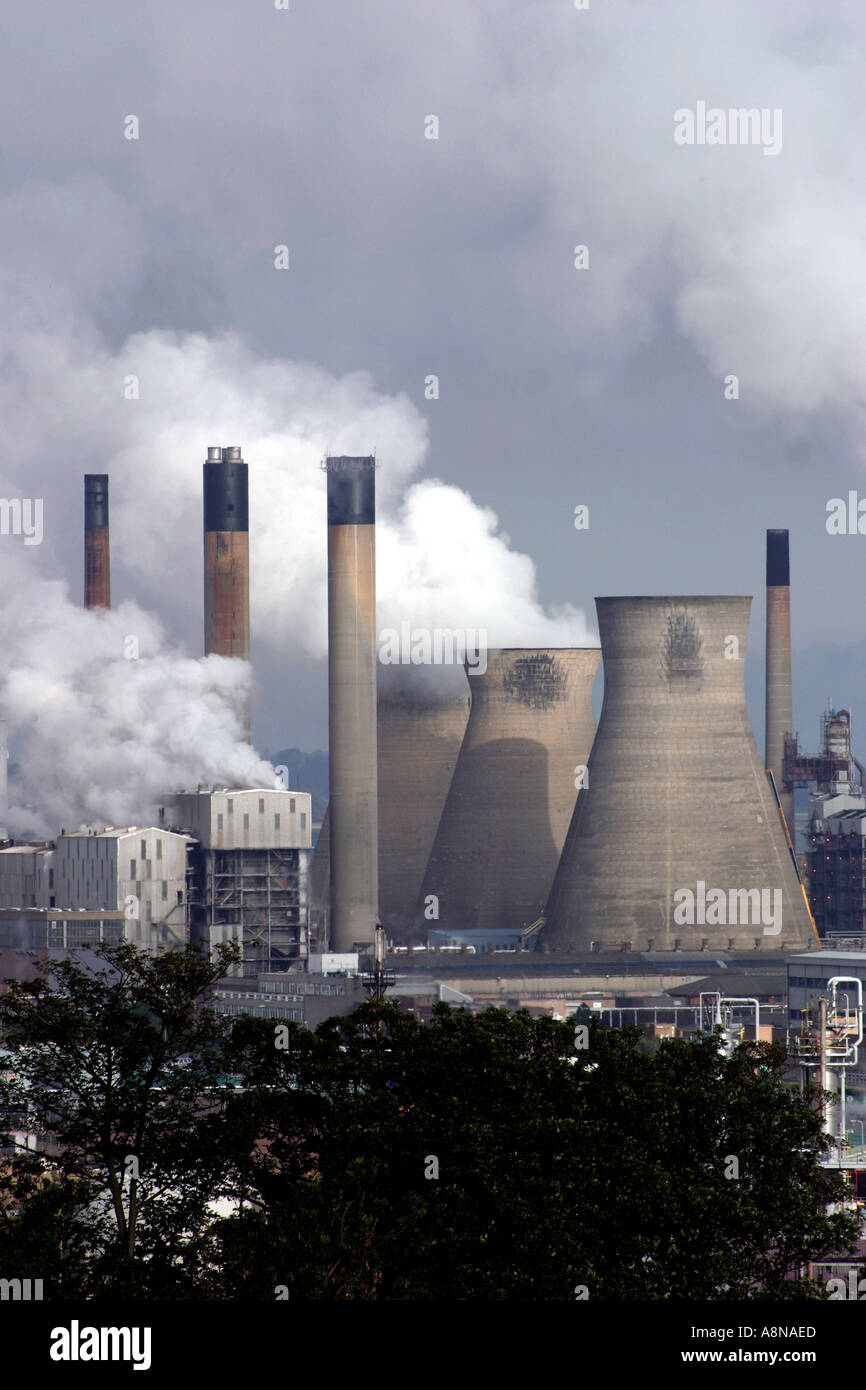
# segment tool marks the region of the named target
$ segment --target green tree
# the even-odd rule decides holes
[[[129,943],[99,947],[100,968],[92,969],[72,957],[39,966],[40,977],[32,983],[7,982],[8,992],[0,997],[0,1032],[8,1066],[0,1076],[0,1115],[26,1114],[28,1127],[46,1139],[41,1148],[15,1158],[0,1178],[0,1268],[41,1277],[55,1296],[175,1297],[198,1293],[199,1240],[213,1216],[209,1205],[222,1161],[214,1139],[213,1119],[223,1101],[216,1082],[224,1068],[225,1024],[203,1000],[239,954],[234,946],[221,948],[212,963],[192,947],[153,958]]]
[[[727,1061],[713,1038],[667,1041],[652,1049],[636,1029],[606,1030],[588,1015],[589,1047],[575,1049],[575,1025],[492,1009],[475,1016],[439,1005],[429,1027],[389,1005],[371,1003],[278,1051],[271,1026],[251,1022],[236,1039],[247,1088],[225,1110],[226,1144],[242,1178],[245,1208],[216,1226],[210,1266],[227,1297],[268,1298],[279,1284],[299,1299],[564,1300],[584,1288],[593,1299],[799,1298],[820,1296],[818,1285],[797,1277],[802,1266],[832,1250],[847,1249],[857,1230],[853,1217],[825,1211],[843,1195],[841,1179],[818,1163],[827,1146],[816,1113],[780,1079],[785,1054],[765,1046],[744,1045]],[[253,1133],[267,1137],[258,1152],[250,1142]]]
[[[827,1214],[844,1193],[840,1176],[819,1163],[828,1146],[814,1108],[782,1081],[783,1051],[745,1043],[727,1060],[712,1037],[648,1043],[636,1029],[604,1029],[588,1010],[567,1023],[492,1008],[476,1015],[437,1005],[431,1025],[375,1000],[310,1032],[291,1024],[241,1017],[230,1030],[202,1002],[229,962],[226,954],[213,966],[191,951],[148,960],[127,946],[105,952],[109,970],[96,975],[71,962],[54,969],[54,985],[14,986],[0,1003],[0,1015],[17,1074],[0,1085],[0,1109],[30,1108],[35,1128],[54,1132],[60,1150],[18,1159],[0,1183],[0,1273],[49,1278],[49,1290],[68,1295],[271,1300],[282,1286],[293,1300],[568,1301],[585,1291],[591,1299],[819,1298],[820,1287],[798,1275],[807,1262],[850,1247],[858,1225],[848,1213]],[[139,1162],[136,1183],[122,1177],[129,1155]],[[234,1091],[215,1084],[226,1070],[239,1078]]]

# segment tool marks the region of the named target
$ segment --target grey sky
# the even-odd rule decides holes
[[[860,3],[569,0],[293,0],[287,13],[266,0],[6,0],[0,116],[7,135],[0,183],[0,286],[7,325],[0,376],[9,451],[1,474],[5,491],[46,497],[46,543],[1,562],[9,588],[22,574],[68,580],[80,602],[82,472],[112,473],[114,593],[155,611],[169,634],[192,657],[201,651],[201,515],[194,509],[207,445],[241,443],[254,492],[261,485],[261,549],[253,547],[254,654],[259,691],[253,732],[264,753],[286,743],[323,747],[328,736],[322,639],[324,520],[317,517],[318,473],[303,504],[291,503],[320,442],[352,452],[377,446],[384,515],[393,519],[383,555],[383,591],[397,593],[401,566],[421,533],[416,553],[445,559],[457,591],[471,588],[493,607],[497,593],[506,641],[510,559],[502,545],[488,558],[479,509],[491,507],[515,554],[533,558],[544,622],[536,640],[553,641],[559,605],[582,609],[594,631],[593,595],[618,593],[754,593],[747,685],[754,728],[761,742],[763,534],[767,527],[790,526],[794,571],[795,719],[810,745],[827,694],[853,710],[857,742],[866,638],[859,596],[866,536],[828,537],[825,507],[853,487],[865,493],[862,406],[866,398],[866,228],[861,119],[866,16]],[[782,152],[767,157],[759,146],[677,147],[673,112],[702,101],[783,112]],[[455,495],[427,495],[415,532],[399,511],[405,489],[428,477],[465,490],[477,511],[450,522]],[[533,642],[532,575],[516,560],[522,586],[519,632]],[[123,373],[141,374],[141,402],[121,403]],[[290,246],[290,269],[274,270],[274,245]],[[590,506],[590,530],[572,526],[576,503]],[[589,246],[589,269],[573,268],[574,245]],[[157,335],[204,334],[197,366],[189,340]],[[740,400],[725,399],[725,376],[740,376]],[[124,117],[140,118],[140,140],[124,139]],[[424,400],[424,377],[440,378],[440,399]],[[468,553],[477,543],[478,568],[491,575],[489,598]],[[439,140],[424,139],[425,116],[439,117]],[[447,618],[452,603],[444,581],[441,605],[425,611]],[[456,603],[452,622],[479,620]],[[300,375],[272,359],[312,364]],[[233,381],[245,405],[231,411]]]

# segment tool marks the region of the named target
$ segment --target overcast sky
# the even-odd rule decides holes
[[[317,463],[325,451],[378,453],[380,619],[487,625],[494,643],[595,642],[594,595],[754,593],[746,678],[752,722],[762,745],[764,529],[791,528],[796,725],[811,748],[826,697],[851,708],[861,757],[866,626],[861,593],[866,537],[827,535],[827,500],[865,490],[863,413],[866,400],[866,188],[862,109],[866,12],[862,4],[790,0],[594,0],[582,11],[569,0],[296,0],[284,11],[271,0],[5,0],[2,19],[0,114],[5,135],[0,204],[0,396],[6,440],[0,470],[3,496],[44,497],[44,543],[0,538],[6,630],[34,604],[53,610],[44,641],[66,622],[64,603],[81,604],[83,472],[111,474],[113,595],[155,615],[177,660],[201,655],[201,466],[208,444],[240,444],[250,467],[255,739],[258,749],[327,746],[324,481]],[[702,104],[776,112],[781,144],[676,144],[675,112]],[[10,718],[23,738],[27,698],[20,693]],[[589,506],[589,529],[574,529],[576,505]],[[425,399],[425,377],[436,374],[440,398]],[[139,400],[123,398],[128,376],[138,377]],[[739,377],[739,399],[725,399],[728,375]],[[275,268],[277,246],[289,247],[289,269]],[[575,246],[588,247],[588,267],[575,269]]]

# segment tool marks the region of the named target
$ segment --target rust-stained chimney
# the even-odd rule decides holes
[[[794,799],[792,786],[784,781],[784,738],[793,732],[790,605],[789,530],[768,530],[766,534],[766,655],[765,738],[765,766],[772,771],[792,844],[794,835]]]
[[[203,467],[204,530],[204,597],[205,653],[250,660],[249,595],[248,476],[248,465],[242,460],[240,447],[208,447],[208,457]],[[246,712],[246,731],[249,739],[249,711]]]
[[[86,608],[110,608],[109,478],[107,474],[85,474],[84,480],[85,519],[84,546],[84,604]]]
[[[328,457],[325,463],[327,482],[328,564],[331,947],[335,952],[347,952],[374,942],[378,911],[377,704],[375,565],[375,461],[373,457]]]

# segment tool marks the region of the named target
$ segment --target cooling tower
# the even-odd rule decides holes
[[[204,591],[204,653],[250,660],[249,592],[248,479],[248,465],[242,460],[240,447],[208,447],[208,457],[203,467]],[[249,739],[249,708],[245,713],[246,732]]]
[[[443,699],[432,683],[429,669],[407,666],[400,669],[401,683],[380,696],[378,708],[379,754],[379,882],[381,919],[389,935],[404,942],[410,939],[413,914],[457,762],[469,715],[470,689],[461,670],[461,689]]]
[[[469,713],[469,688],[464,672],[457,668],[462,689],[443,691],[427,668],[408,666],[399,668],[399,677],[387,691],[379,690],[377,720],[379,913],[388,936],[402,944],[412,939],[412,920],[424,873],[455,768]],[[326,908],[329,882],[330,818],[326,811],[316,848],[311,874],[311,897],[314,907]]]
[[[794,837],[794,805],[793,788],[784,778],[784,739],[793,733],[790,609],[789,534],[787,530],[768,530],[766,536],[766,681],[765,708],[765,766],[772,770],[790,837]]]
[[[331,947],[336,952],[347,952],[374,942],[378,913],[376,649],[375,560],[375,460],[371,457],[329,457],[325,463],[327,478],[329,674],[329,725],[330,923]]]
[[[589,763],[587,786],[580,793],[546,911],[539,950],[579,954],[593,949],[682,950],[801,950],[815,942],[810,917],[775,802],[745,711],[744,668],[750,597],[633,597],[597,599],[605,682],[603,710]]]
[[[541,915],[556,869],[595,732],[590,697],[600,658],[599,649],[505,649],[489,653],[486,672],[470,676],[471,710],[459,757],[425,874],[415,918],[416,932],[426,935],[431,926],[459,932],[481,928],[520,928],[534,923]]]
[[[111,608],[110,589],[109,479],[107,474],[85,474],[84,479],[84,606],[89,609],[100,607],[107,609]]]

